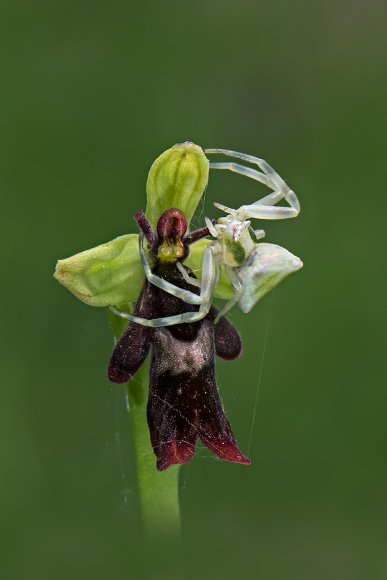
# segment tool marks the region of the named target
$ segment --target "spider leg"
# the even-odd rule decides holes
[[[177,262],[176,265],[182,275],[184,279],[187,283],[199,288],[201,288],[201,284],[200,281],[195,278],[191,277],[187,272],[187,271],[181,263],[182,262]]]
[[[270,206],[274,205],[280,201],[285,198],[291,207],[295,209],[299,212],[300,210],[300,204],[298,199],[295,193],[287,187],[286,191],[285,189],[276,191],[262,198],[253,204],[251,205],[266,205]]]
[[[284,219],[298,216],[300,209],[300,205],[297,196],[293,191],[289,190],[288,194],[285,195],[282,191],[276,191],[255,202],[252,204],[242,206],[236,210],[215,202],[214,201],[214,206],[231,215],[237,220],[244,221],[250,218],[267,219]],[[290,207],[278,206],[274,207],[276,203],[284,199],[285,197],[289,203]]]
[[[258,166],[272,183],[276,183],[282,190],[283,186],[287,187],[286,184],[274,169],[263,159],[247,154],[230,150],[223,149],[219,148],[214,148],[210,149],[206,149],[203,151],[207,154],[219,154],[227,156],[236,158]],[[210,163],[210,168],[214,165],[211,161]]]
[[[242,284],[233,268],[225,267],[225,270],[233,286],[235,292],[233,297],[229,300],[221,311],[217,315],[214,322],[216,324],[219,322],[220,318],[224,316],[239,300],[243,293],[244,289]]]
[[[281,191],[275,191],[254,203],[255,204],[241,206],[236,212],[237,217],[242,216],[244,220],[247,218],[270,219],[285,219],[295,217],[297,217],[300,211],[300,205],[296,195],[291,189],[286,192],[279,190]],[[274,205],[283,199],[284,197],[288,202],[290,207],[276,206]]]
[[[266,205],[270,206],[274,205],[280,201],[284,198],[284,194],[283,192],[279,190],[280,191],[274,191],[270,194],[269,194],[262,198],[250,205]]]
[[[216,238],[218,237],[218,232],[215,226],[209,218],[205,217],[205,221],[208,229],[210,233],[210,235]]]
[[[243,215],[243,221],[250,218],[257,219],[265,219],[272,220],[293,218],[298,216],[299,212],[296,208],[292,207],[274,206],[265,205],[257,204],[252,205],[244,205],[239,208],[237,215],[239,219]]]
[[[199,296],[187,290],[185,290],[167,281],[153,273],[150,267],[143,245],[143,236],[140,234],[139,243],[139,247],[140,255],[145,274],[149,282],[157,287],[189,304],[201,304],[201,300]]]
[[[185,322],[182,318],[183,314],[180,314],[167,317],[163,317],[154,319],[148,319],[128,314],[119,310],[110,304],[109,308],[112,312],[118,316],[131,322],[134,322],[142,326],[154,328],[158,327],[169,326]],[[190,313],[184,313],[187,314],[192,314]]]
[[[229,150],[217,148],[207,149],[203,150],[207,154],[220,154],[247,162],[258,166],[264,173],[254,172],[260,174],[255,176],[249,172],[244,172],[244,168],[250,170],[252,169],[232,162],[230,164],[238,167],[238,169],[233,168],[229,170],[240,173],[264,183],[260,178],[261,174],[265,176],[271,187],[274,185],[273,189],[279,188],[282,189],[287,188],[286,184],[274,169],[263,159],[251,155]],[[215,163],[210,162],[210,167],[219,168]],[[242,167],[242,171],[238,170]]]
[[[254,156],[234,151],[215,148],[204,150],[206,154],[221,154],[239,159],[258,166],[262,171],[262,173],[245,166],[231,162],[227,163],[216,163],[210,162],[210,167],[217,169],[226,169],[249,177],[266,185],[274,190],[278,190],[255,203],[266,205],[273,205],[282,199],[285,198],[289,205],[297,211],[297,215],[300,210],[300,205],[297,197],[277,172],[264,160]],[[272,218],[265,216],[264,219],[281,219],[281,217],[277,218]],[[295,214],[289,215],[285,217],[295,217]]]
[[[259,219],[285,219],[295,217],[300,213],[295,208],[269,205],[261,205],[258,201],[250,205],[244,205],[236,210],[215,202],[214,206],[231,215],[235,219],[239,221],[245,221],[250,218]]]
[[[213,294],[219,280],[220,272],[220,267],[215,258],[212,246],[208,246],[203,253],[201,291],[200,296],[195,295],[200,301],[200,307],[198,312],[185,312],[175,315],[153,319],[147,319],[131,315],[120,311],[113,306],[109,306],[110,310],[118,316],[130,321],[135,322],[141,325],[155,328],[160,327],[170,326],[183,323],[193,323],[199,321],[207,315],[211,306]],[[170,285],[174,288],[178,289],[180,288]]]
[[[264,184],[269,187],[274,187],[274,182],[266,175],[252,168],[239,164],[232,162],[210,162],[210,168],[214,169],[227,170],[243,175]]]

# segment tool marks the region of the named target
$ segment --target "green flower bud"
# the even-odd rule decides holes
[[[129,234],[117,238],[109,242],[77,254],[69,258],[58,261],[54,275],[56,279],[82,301],[91,306],[104,307],[111,305],[118,306],[125,303],[136,301],[144,283],[144,271],[139,257],[138,234]]]
[[[189,224],[208,183],[209,167],[209,162],[200,146],[187,142],[174,145],[155,160],[149,172],[146,189],[147,193],[147,208],[146,215],[153,228],[156,228],[157,222],[164,211],[171,208],[182,210]]]

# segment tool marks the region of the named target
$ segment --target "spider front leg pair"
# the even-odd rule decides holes
[[[201,282],[190,276],[181,262],[188,256],[188,246],[198,240],[209,235],[209,231],[206,227],[186,235],[187,223],[183,214],[178,209],[172,209],[165,212],[158,221],[157,234],[152,229],[143,212],[138,212],[135,217],[141,231],[139,242],[139,252],[146,277],[149,283],[163,290],[168,294],[180,299],[185,303],[199,306],[198,311],[190,312],[183,312],[177,315],[153,319],[147,319],[135,316],[122,312],[113,306],[108,307],[118,316],[141,325],[154,328],[196,322],[204,318],[211,308],[214,291],[219,281],[220,269],[215,259],[213,246],[209,246],[204,252],[202,265],[203,275]],[[169,274],[176,268],[180,273],[182,280],[195,288],[200,288],[200,295],[172,283],[155,273],[150,266],[144,248],[144,236],[147,240],[150,248],[150,253],[155,263],[156,270]]]
[[[250,218],[259,219],[285,219],[296,217],[300,211],[300,204],[296,195],[289,187],[279,174],[264,160],[254,156],[234,151],[217,148],[213,148],[204,150],[206,154],[215,154],[229,156],[258,166],[263,171],[261,172],[250,167],[234,162],[210,162],[210,168],[214,169],[227,170],[243,175],[261,183],[272,189],[272,193],[249,205],[243,205],[237,210],[232,209],[220,204],[213,204],[220,209],[229,213],[239,220],[243,221]],[[283,199],[287,200],[290,207],[285,207],[281,206],[273,207]]]
[[[144,267],[145,274],[149,282],[186,303],[194,305],[200,305],[199,310],[195,312],[185,312],[177,315],[161,318],[151,319],[147,319],[128,314],[119,310],[112,306],[109,307],[116,315],[133,322],[152,328],[171,326],[183,323],[193,323],[201,320],[208,314],[212,304],[213,294],[219,279],[219,269],[214,259],[212,248],[208,247],[203,254],[202,268],[203,276],[201,282],[190,276],[184,267],[179,261],[176,265],[184,280],[191,285],[201,289],[200,296],[194,293],[179,287],[167,281],[153,273],[146,258],[146,268]]]

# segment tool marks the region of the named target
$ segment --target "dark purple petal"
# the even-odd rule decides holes
[[[128,327],[118,342],[114,350],[108,366],[108,377],[111,382],[118,383],[124,383],[131,380],[142,365],[149,351],[150,345],[150,339],[151,329],[131,322]]]
[[[169,467],[180,464],[184,464],[190,462],[194,454],[195,450],[195,445],[191,443],[180,441],[173,441],[166,446],[163,452],[158,457],[156,466],[158,471],[163,471]]]
[[[135,323],[130,323],[118,342],[117,343],[110,360],[108,368],[108,377],[111,382],[118,383],[124,383],[130,381],[136,372],[140,369],[148,354],[150,348],[152,335],[152,329]],[[134,313],[138,316],[151,319],[154,315],[152,294],[149,290],[149,284],[146,283],[140,295],[135,308]]]
[[[190,398],[185,395],[190,387],[190,382],[192,378],[188,373],[173,375],[169,372],[159,375],[151,371],[151,379],[148,402],[148,421],[152,445],[157,459],[157,469],[163,470],[172,465],[186,463],[192,459],[198,434],[195,422],[195,415]]]
[[[198,229],[190,233],[185,236],[184,241],[186,245],[190,245],[203,238],[211,235],[209,230],[207,226],[202,228]],[[212,223],[216,223],[216,220],[212,220],[211,219]]]
[[[220,357],[227,360],[232,360],[237,358],[241,355],[243,347],[242,340],[239,333],[228,319],[223,316],[215,326],[215,346],[216,354]],[[216,309],[211,309],[216,312]]]
[[[239,450],[230,425],[225,415],[216,384],[214,367],[197,378],[200,383],[197,399],[201,404],[197,409],[197,419],[198,434],[205,446],[221,459],[225,461],[234,462],[248,465],[252,462],[244,455]]]
[[[143,210],[138,210],[135,215],[134,218],[143,234],[151,247],[152,247],[158,242],[158,237],[156,233],[151,226],[144,213]]]

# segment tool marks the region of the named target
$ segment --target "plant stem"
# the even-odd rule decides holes
[[[147,398],[149,379],[149,366],[145,364],[136,374],[133,380],[126,385],[129,405],[129,415],[131,420],[136,458],[137,476],[137,481],[142,519],[145,533],[149,537],[162,535],[180,537],[180,513],[178,484],[179,466],[171,467],[162,472],[157,471],[155,456],[151,445],[146,417]],[[125,320],[108,311],[109,320],[115,342],[118,341],[127,324]],[[130,306],[126,310],[130,313]]]

